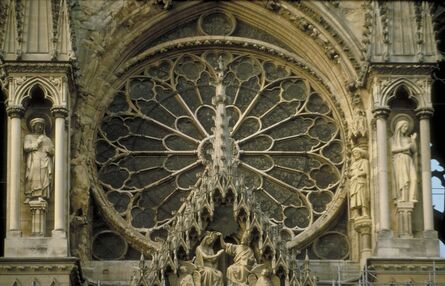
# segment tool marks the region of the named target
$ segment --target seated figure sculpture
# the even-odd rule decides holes
[[[213,248],[213,244],[216,238],[221,237],[221,233],[208,232],[202,240],[200,244],[196,249],[196,256],[194,264],[197,268],[197,281],[195,281],[195,285],[206,286],[223,286],[223,276],[222,272],[217,269],[218,260],[220,256],[224,253],[223,249],[219,250],[215,255]]]
[[[227,277],[227,286],[248,286],[248,277],[251,272],[252,267],[256,262],[253,250],[249,245],[250,243],[250,233],[246,230],[242,236],[241,241],[239,245],[236,244],[226,243],[221,239],[221,244],[226,253],[234,257],[234,263],[227,268],[226,279]]]

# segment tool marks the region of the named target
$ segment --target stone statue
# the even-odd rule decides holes
[[[223,286],[223,276],[222,272],[217,269],[218,260],[220,256],[224,253],[223,249],[219,250],[215,255],[213,248],[213,244],[216,238],[221,237],[221,233],[208,232],[199,245],[196,250],[196,256],[194,264],[197,268],[199,284],[195,280],[195,284],[202,286]]]
[[[270,273],[269,269],[266,268],[261,271],[261,274],[256,283],[255,286],[273,286],[273,284],[270,278]]]
[[[50,197],[50,192],[53,174],[53,164],[54,146],[50,138],[45,135],[45,126],[46,122],[44,118],[36,117],[30,121],[30,128],[32,133],[25,136],[24,141],[24,150],[26,154],[26,165],[25,182],[26,186],[25,191],[26,202],[32,200],[47,201]]]
[[[186,265],[181,265],[179,268],[179,286],[197,286],[194,281],[193,275],[192,274]]]
[[[415,161],[416,153],[417,155],[416,133],[409,135],[410,129],[410,125],[408,120],[402,118],[396,122],[393,135],[390,140],[391,146],[393,169],[394,198],[399,202],[417,202],[416,194],[417,184],[417,174]]]
[[[359,147],[355,147],[352,151],[353,162],[351,164],[349,176],[351,180],[350,189],[350,206],[353,218],[360,216],[368,216],[369,202],[369,184],[368,186],[369,166],[367,158],[367,152],[363,149]]]
[[[241,286],[248,285],[248,277],[252,268],[256,261],[252,248],[249,246],[250,242],[250,233],[247,231],[245,231],[241,239],[241,244],[237,245],[235,244],[225,243],[221,238],[221,244],[225,251],[230,255],[234,256],[234,263],[227,268],[226,278],[227,278],[229,286]]]

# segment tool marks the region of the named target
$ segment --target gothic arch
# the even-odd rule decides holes
[[[300,29],[297,23],[292,23],[288,18],[252,3],[239,1],[240,2],[209,2],[200,4],[204,10],[198,10],[196,4],[185,2],[170,14],[160,13],[146,22],[148,11],[141,9],[132,14],[132,22],[127,22],[130,18],[120,17],[113,21],[115,27],[97,49],[93,62],[88,63],[91,70],[86,71],[84,92],[93,95],[80,98],[76,108],[80,111],[94,109],[86,117],[95,118],[83,128],[79,128],[78,132],[83,132],[84,141],[80,143],[86,146],[74,146],[74,150],[80,150],[84,147],[88,150],[94,149],[97,133],[107,108],[115,95],[130,76],[135,76],[146,63],[169,54],[195,50],[220,49],[249,51],[255,54],[268,55],[272,58],[278,58],[289,65],[298,69],[309,78],[316,88],[323,91],[326,98],[335,107],[334,113],[340,118],[339,123],[345,131],[353,116],[352,99],[346,88],[346,82],[355,81],[347,65],[339,64],[328,57],[324,46]],[[233,35],[204,35],[194,34],[187,36],[170,34],[172,25],[180,23],[181,28],[189,20],[196,20],[201,13],[205,14],[212,11],[230,13],[254,27],[259,27],[269,38],[258,39]],[[147,249],[146,240],[143,235],[127,228],[122,218],[113,218],[112,205],[103,196],[95,194],[96,199],[104,205],[103,213],[117,231],[127,237],[131,237],[134,246],[139,249]],[[331,212],[320,216],[311,229],[298,237],[290,247],[307,243],[315,236],[323,232],[337,214]],[[334,210],[343,207],[346,196],[346,190],[340,188],[330,209]],[[88,163],[92,182],[97,183],[98,179],[94,177],[94,154]],[[290,25],[290,32],[279,28],[284,25]],[[155,249],[160,247],[153,241],[149,248]],[[350,148],[348,141],[345,145],[345,151]],[[272,18],[267,24],[263,19]],[[93,194],[99,191],[93,188]],[[112,42],[112,38],[120,43]],[[342,178],[341,186],[346,178]],[[276,38],[271,37],[278,34]]]
[[[14,97],[9,99],[9,104],[16,106],[22,106],[24,101],[25,100],[31,98],[31,91],[35,86],[39,86],[42,90],[44,94],[44,98],[49,100],[55,106],[61,106],[63,101],[62,101],[60,93],[60,87],[62,84],[61,79],[53,79],[53,82],[46,78],[40,77],[32,77],[27,79],[26,78],[16,79],[15,85],[16,89],[14,95]],[[53,84],[57,84],[60,86],[57,87]],[[20,82],[21,79],[24,82]]]
[[[360,48],[356,37],[348,34],[347,23],[338,16],[333,16],[328,12],[332,9],[326,4],[298,4],[282,3],[280,9],[276,11],[268,9],[262,4],[246,1],[224,2],[216,2],[210,1],[205,3],[189,2],[176,2],[174,8],[166,13],[155,9],[146,9],[142,6],[134,7],[130,4],[120,9],[110,24],[113,28],[103,32],[101,41],[91,43],[91,49],[86,51],[92,54],[93,59],[97,59],[87,63],[85,75],[83,79],[86,93],[94,94],[96,103],[102,100],[109,87],[115,87],[116,73],[122,70],[123,64],[132,58],[138,57],[141,53],[153,47],[153,41],[177,26],[181,26],[189,20],[211,11],[225,11],[231,13],[241,20],[275,37],[285,45],[285,49],[302,57],[309,65],[316,66],[329,84],[335,89],[335,94],[339,94],[345,97],[342,101],[342,108],[349,119],[353,117],[348,114],[353,113],[346,85],[354,85],[358,79],[358,67],[363,67],[360,62]],[[289,29],[281,29],[284,25]]]
[[[381,102],[382,100],[381,106],[388,106],[389,101],[396,97],[399,89],[404,88],[408,94],[408,98],[414,101],[418,107],[419,107],[422,96],[422,89],[418,85],[407,78],[399,78],[389,83],[389,85],[382,89],[382,95]]]

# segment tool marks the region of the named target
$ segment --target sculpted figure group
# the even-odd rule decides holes
[[[193,264],[193,269],[191,270],[185,266],[180,266],[180,286],[269,286],[273,285],[270,279],[270,272],[266,269],[263,270],[254,284],[249,284],[251,280],[249,279],[251,275],[256,275],[251,271],[257,264],[252,248],[249,246],[250,242],[250,236],[248,232],[244,233],[239,244],[226,243],[223,238],[221,233],[215,232],[208,232],[202,240],[200,244],[196,249],[196,256]],[[220,258],[224,253],[233,256],[233,264],[228,267],[226,272],[225,279],[223,274],[218,268],[218,262]],[[218,238],[222,249],[215,252],[213,247],[214,243]]]

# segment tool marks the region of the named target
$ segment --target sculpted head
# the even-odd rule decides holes
[[[400,130],[400,133],[404,135],[408,133],[409,129],[409,122],[405,120],[401,119],[403,120],[398,121],[396,125],[396,130]]]
[[[356,147],[352,149],[352,154],[353,158],[357,160],[357,159],[364,158],[365,158],[367,153],[366,150],[363,149],[359,147]]]
[[[32,130],[32,132],[39,134],[43,134],[44,132],[46,123],[44,118],[38,117],[36,117],[30,121],[30,126]]]
[[[216,234],[211,232],[208,232],[203,239],[201,244],[206,245],[212,245],[212,244],[214,241],[216,237]]]

